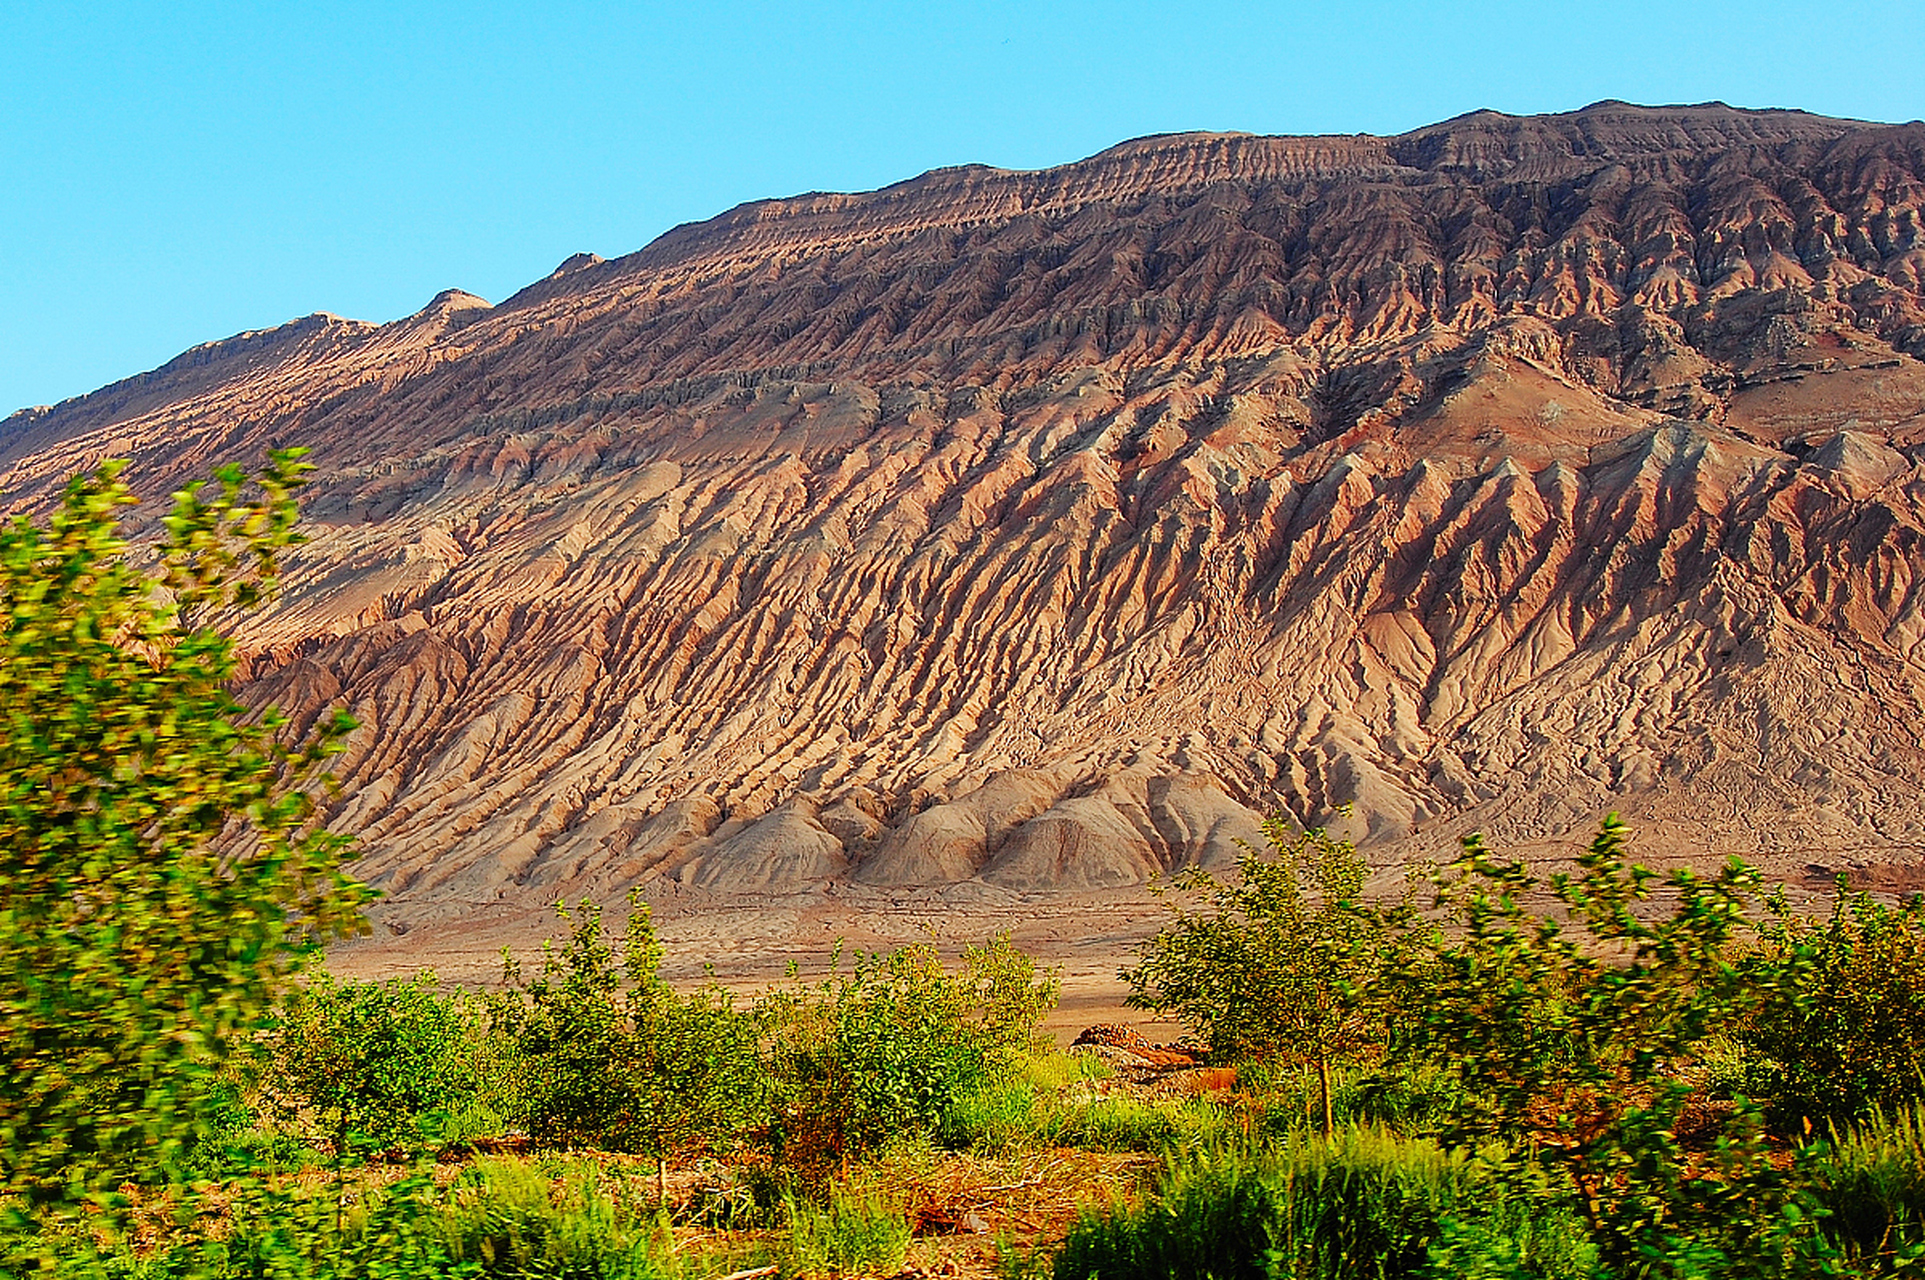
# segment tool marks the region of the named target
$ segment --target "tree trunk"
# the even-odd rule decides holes
[[[1329,1062],[1327,1054],[1319,1053],[1317,1059],[1322,1132],[1324,1139],[1332,1138],[1334,1129],[1333,1111],[1331,1095]]]

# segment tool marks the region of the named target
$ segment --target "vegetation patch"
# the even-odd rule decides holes
[[[0,531],[0,1013],[0,1273],[134,1280],[300,1280],[305,1277],[668,1277],[951,1273],[1058,1276],[1682,1277],[1909,1276],[1925,1273],[1925,906],[1839,891],[1829,914],[1800,916],[1741,864],[1660,878],[1627,859],[1628,832],[1609,818],[1571,872],[1541,880],[1471,837],[1454,864],[1391,903],[1365,897],[1366,867],[1347,841],[1275,822],[1227,881],[1189,872],[1170,889],[1171,920],[1127,971],[1133,1003],[1183,1020],[1208,1053],[1109,1045],[1064,1055],[1037,1039],[1058,982],[1002,936],[946,957],[928,945],[832,957],[827,973],[740,1003],[718,988],[670,989],[647,909],[635,902],[617,931],[591,902],[561,910],[562,938],[489,997],[444,988],[430,975],[379,984],[336,981],[317,966],[324,940],[355,925],[366,892],[340,874],[346,844],[318,831],[314,795],[346,724],[250,720],[226,691],[234,660],[207,620],[260,599],[290,544],[299,458],[279,454],[253,483],[235,472],[178,497],[156,557],[137,560],[119,538],[113,512],[129,500],[111,468],[71,486],[58,513]]]

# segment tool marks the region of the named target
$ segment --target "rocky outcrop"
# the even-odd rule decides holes
[[[383,327],[319,317],[200,349],[156,372],[0,427],[9,494],[29,508],[80,465],[119,454],[152,492],[272,443],[310,445],[322,469],[307,504],[315,528],[275,609],[246,623],[247,697],[311,715],[342,702],[360,718],[332,822],[358,833],[397,922],[642,883],[755,894],[824,883],[1020,892],[1126,885],[1191,862],[1227,862],[1272,806],[1303,822],[1346,821],[1383,862],[1435,855],[1473,826],[1509,847],[1552,853],[1619,808],[1667,858],[1758,857],[1775,871],[1915,863],[1924,844],[1925,624],[1919,585],[1925,494],[1925,125],[1875,126],[1786,113],[1605,104],[1557,118],[1476,114],[1397,138],[1155,137],[1043,173],[947,169],[874,193],[759,202],[607,262],[583,254],[498,307],[456,294]]]

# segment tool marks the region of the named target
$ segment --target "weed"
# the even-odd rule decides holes
[[[538,1276],[569,1280],[642,1280],[677,1274],[672,1262],[673,1242],[666,1220],[657,1213],[642,1213],[608,1191],[592,1163],[570,1161],[553,1173],[532,1162],[517,1160],[481,1161],[458,1182],[436,1223],[453,1261],[478,1267],[480,1276]]]
[[[1052,1049],[1027,1057],[1021,1064],[1019,1078],[1037,1092],[1059,1093],[1076,1086],[1113,1078],[1113,1070],[1109,1064],[1092,1053],[1067,1053]]]
[[[1058,1144],[1092,1150],[1153,1152],[1225,1145],[1236,1141],[1240,1129],[1225,1107],[1202,1099],[1151,1100],[1119,1095],[1092,1099],[1061,1108],[1053,1118],[1049,1136]]]
[[[998,1153],[1037,1141],[1044,1112],[1034,1088],[1018,1081],[985,1083],[956,1099],[944,1113],[937,1129],[936,1141],[947,1149]]]
[[[1398,1138],[1383,1131],[1351,1129],[1328,1142],[1307,1140],[1255,1157],[1222,1151],[1173,1159],[1153,1197],[1135,1208],[1119,1202],[1085,1211],[1070,1232],[1054,1268],[1058,1280],[1132,1280],[1179,1275],[1211,1280],[1394,1278],[1453,1274],[1455,1264],[1509,1259],[1517,1274],[1576,1279],[1595,1274],[1595,1254],[1570,1241],[1583,1239],[1571,1216],[1525,1204],[1511,1204],[1500,1189],[1479,1179],[1474,1161],[1426,1142]]]
[[[913,1230],[903,1210],[875,1191],[835,1187],[824,1205],[793,1197],[788,1202],[789,1238],[781,1251],[783,1275],[813,1275],[895,1271],[903,1267]]]

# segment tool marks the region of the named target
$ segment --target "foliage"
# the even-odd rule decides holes
[[[481,1277],[554,1277],[558,1280],[644,1280],[680,1274],[673,1257],[674,1238],[661,1214],[638,1213],[631,1200],[616,1193],[590,1163],[570,1163],[552,1172],[526,1161],[485,1161],[461,1176],[435,1224],[451,1258]]]
[[[864,1274],[893,1274],[903,1267],[913,1229],[902,1209],[874,1192],[834,1187],[823,1205],[793,1197],[786,1203],[790,1234],[783,1252],[783,1275]]]
[[[931,946],[911,946],[886,954],[858,953],[848,970],[833,956],[829,973],[816,984],[795,983],[764,998],[760,1010],[772,1028],[770,1069],[777,1096],[774,1131],[783,1160],[805,1166],[868,1152],[896,1134],[929,1135],[951,1107],[1012,1065],[1014,1050],[1033,1040],[1040,1015],[1055,1002],[1056,975],[1036,976],[1033,962],[1001,937],[965,951],[963,972],[950,975]]]
[[[884,955],[858,953],[848,970],[834,956],[829,973],[817,984],[797,984],[764,997],[761,1007],[772,1028],[770,1069],[777,1099],[774,1132],[780,1159],[803,1167],[866,1153],[897,1133],[928,1133],[954,1101],[968,1093],[987,1072],[986,1042],[966,1022],[963,994],[930,947],[917,945]]]
[[[1545,888],[1564,915],[1539,915],[1524,904],[1540,887],[1520,864],[1496,862],[1476,836],[1466,840],[1464,857],[1440,885],[1439,906],[1454,912],[1460,930],[1410,982],[1403,998],[1412,1016],[1400,1058],[1457,1077],[1445,1136],[1462,1147],[1496,1136],[1509,1139],[1562,1179],[1609,1265],[1622,1274],[1690,1274],[1693,1267],[1746,1265],[1763,1275],[1812,1263],[1811,1205],[1768,1157],[1758,1109],[1745,1101],[1693,1151],[1680,1135],[1693,1088],[1674,1072],[1695,1046],[1742,1023],[1755,1006],[1756,991],[1733,959],[1748,931],[1747,903],[1757,875],[1735,861],[1710,880],[1682,870],[1667,881],[1674,903],[1668,915],[1648,908],[1653,872],[1623,862],[1624,828],[1613,814],[1579,861],[1578,875],[1555,875]]]
[[[117,511],[135,503],[116,462],[72,483],[44,525],[22,517],[0,531],[0,884],[0,1192],[15,1192],[37,1215],[112,1201],[121,1184],[178,1182],[225,1104],[221,1064],[261,1027],[278,986],[301,964],[314,938],[351,922],[363,893],[338,870],[347,842],[316,828],[310,786],[352,722],[337,714],[294,743],[288,719],[271,711],[252,721],[227,689],[236,669],[230,642],[204,623],[271,593],[281,552],[298,542],[292,493],[307,468],[296,452],[276,453],[251,485],[235,467],[176,495],[158,547],[144,567],[118,529]]]
[[[289,992],[283,1004],[273,1050],[272,1084],[280,1094],[323,1118],[339,1152],[356,1140],[384,1148],[408,1145],[444,1127],[447,1116],[475,1095],[477,1084],[474,1048],[480,1032],[479,1013],[465,999],[439,991],[435,976],[427,971],[408,981],[342,983],[324,972]]]
[[[1234,883],[1220,883],[1198,868],[1188,869],[1175,884],[1180,894],[1201,896],[1199,908],[1173,902],[1174,921],[1143,944],[1139,964],[1125,972],[1131,1006],[1176,1017],[1206,1041],[1214,1058],[1225,1061],[1280,1055],[1306,1060],[1318,1071],[1324,1134],[1332,1130],[1329,1072],[1333,1061],[1378,1047],[1386,1036],[1385,976],[1414,937],[1409,912],[1368,904],[1360,896],[1369,870],[1351,843],[1318,828],[1295,834],[1275,816],[1263,825],[1271,857],[1246,849]]]
[[[137,1245],[64,1223],[42,1239],[46,1248],[42,1274],[53,1280],[412,1280],[459,1275],[433,1222],[443,1200],[429,1172],[418,1170],[349,1203],[339,1202],[331,1187],[243,1178],[222,1188],[220,1210]],[[150,1231],[160,1224],[150,1219],[142,1225]]]
[[[1741,1037],[1768,1060],[1756,1068],[1757,1084],[1774,1096],[1776,1119],[1787,1132],[1870,1120],[1876,1113],[1897,1114],[1925,1096],[1925,1064],[1920,1055],[1925,1039],[1925,899],[1916,897],[1892,907],[1861,894],[1849,894],[1841,880],[1828,919],[1815,920],[1790,913],[1781,894],[1772,900],[1772,913],[1761,931],[1764,945],[1753,957],[1746,976],[1770,994]]]
[[[1482,1177],[1476,1162],[1428,1143],[1395,1138],[1382,1132],[1349,1130],[1333,1142],[1312,1140],[1253,1157],[1222,1151],[1175,1158],[1152,1196],[1136,1207],[1121,1203],[1085,1210],[1068,1235],[1054,1268],[1057,1280],[1131,1280],[1180,1275],[1215,1280],[1457,1276],[1469,1253],[1507,1254],[1519,1264],[1514,1274],[1547,1277],[1590,1277],[1596,1259],[1580,1241],[1568,1216],[1538,1209]]]
[[[494,1019],[517,1048],[523,1072],[523,1105],[530,1132],[540,1142],[669,1156],[696,1146],[726,1146],[765,1115],[765,1080],[759,1053],[760,1025],[752,1015],[736,1009],[725,992],[710,988],[686,995],[675,993],[659,977],[661,954],[645,904],[634,904],[619,944],[603,927],[599,909],[586,901],[578,908],[564,949],[545,944],[540,976],[524,985],[514,964],[508,964],[509,989],[494,1002]]]
[[[360,1188],[359,1194],[344,1195],[340,1185],[265,1180],[243,1184],[224,1231],[212,1233],[182,1252],[187,1274],[212,1280],[361,1280],[413,1280],[461,1274],[435,1219],[447,1203],[430,1170],[423,1168],[386,1185]]]

